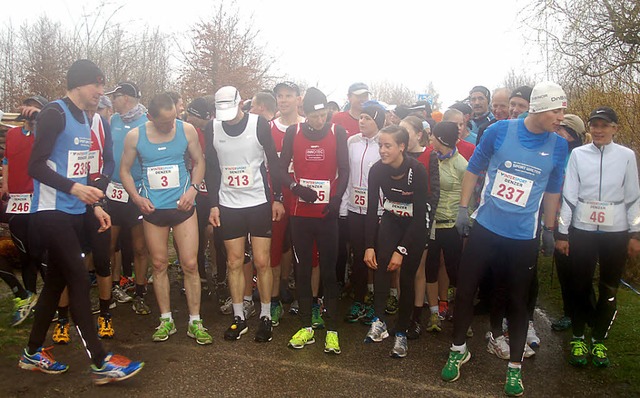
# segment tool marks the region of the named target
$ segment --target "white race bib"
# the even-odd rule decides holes
[[[110,182],[107,187],[106,194],[107,198],[114,201],[125,203],[127,203],[129,199],[129,195],[120,183]]]
[[[180,185],[179,165],[167,165],[165,166],[155,166],[147,168],[147,176],[149,181],[150,189],[156,189],[158,190],[163,189],[178,188]]]
[[[30,211],[32,196],[31,194],[11,194],[7,206],[6,213],[13,214],[26,214],[30,213]]]
[[[300,179],[299,184],[306,187],[310,188],[316,191],[318,197],[314,204],[324,204],[329,203],[330,189],[330,180],[320,180]],[[303,201],[300,197],[299,201]]]
[[[205,181],[202,181],[199,186],[199,192],[202,193],[207,193],[207,187]]]
[[[614,221],[614,204],[610,202],[596,201],[588,201],[584,202],[579,202],[578,207],[577,218],[580,222],[593,225],[606,226],[612,226]]]
[[[368,200],[367,189],[366,187],[353,187],[351,194],[350,201],[353,205],[364,208],[367,208],[368,204]]]
[[[491,191],[491,195],[506,202],[525,208],[533,186],[533,182],[534,181],[505,172],[501,170],[497,170],[495,180]]]
[[[398,216],[403,217],[413,217],[413,203],[404,203],[396,202],[385,199],[383,207],[386,210]]]
[[[74,151],[68,151],[67,178],[79,178],[88,176],[89,160],[89,151],[86,150]]]
[[[222,175],[223,183],[227,186],[231,188],[241,189],[248,188],[253,186],[253,176],[250,172],[250,169],[248,165],[243,165],[241,166],[223,166]]]
[[[100,172],[99,165],[99,161],[100,151],[96,150],[92,151],[90,151],[88,155],[89,169],[90,173],[98,173]]]

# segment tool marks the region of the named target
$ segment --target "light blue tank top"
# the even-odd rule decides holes
[[[114,114],[111,118],[110,125],[113,144],[113,152],[115,167],[112,179],[114,182],[121,183],[120,172],[120,166],[124,148],[124,141],[127,133],[131,130],[142,125],[148,121],[146,114],[135,120],[129,123],[125,123],[122,119],[119,114]],[[131,173],[135,183],[139,188],[142,178],[142,170],[138,159],[136,158],[131,168]]]

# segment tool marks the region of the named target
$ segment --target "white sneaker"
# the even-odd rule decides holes
[[[380,342],[385,338],[389,337],[389,335],[386,324],[379,319],[376,319],[371,325],[364,342]]]
[[[506,338],[504,335],[500,335],[498,338],[494,338],[491,332],[489,332],[489,337],[487,347],[487,352],[495,355],[499,358],[507,361],[510,357],[510,348]]]
[[[232,301],[231,297],[227,297],[223,305],[220,306],[220,310],[222,314],[229,315],[232,313]]]
[[[528,345],[530,344],[525,344],[524,352],[524,356],[525,358],[529,358],[535,355],[537,353]]]
[[[247,320],[256,314],[255,306],[253,301],[245,300],[243,300],[243,310],[246,321]]]
[[[540,345],[540,340],[536,333],[535,329],[533,325],[533,321],[529,321],[528,329],[527,334],[527,344],[532,348],[538,348]]]
[[[112,295],[113,299],[117,301],[119,303],[125,303],[130,302],[134,299],[126,293],[120,286],[114,286],[112,289]]]

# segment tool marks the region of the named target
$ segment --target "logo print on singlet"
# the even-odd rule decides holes
[[[311,148],[307,148],[305,151],[305,160],[308,161],[324,161],[325,159],[325,153],[324,148],[321,148],[317,146],[312,146]]]
[[[407,178],[407,185],[411,185],[412,183],[412,178],[413,172],[412,168],[409,168]]]

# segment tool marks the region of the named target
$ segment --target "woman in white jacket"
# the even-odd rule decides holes
[[[640,191],[635,153],[630,149],[613,142],[613,138],[618,128],[618,118],[614,110],[608,107],[599,107],[592,112],[589,119],[589,129],[594,142],[573,150],[570,156],[565,179],[558,231],[556,235],[556,249],[569,257],[572,283],[569,287],[574,303],[572,318],[573,335],[569,363],[575,366],[586,366],[589,351],[585,342],[585,324],[592,324],[591,355],[593,365],[606,368],[609,364],[607,349],[603,343],[616,314],[616,293],[628,255],[635,258],[640,252]],[[595,269],[598,261],[600,265],[599,294],[597,303],[592,303],[590,292]]]

